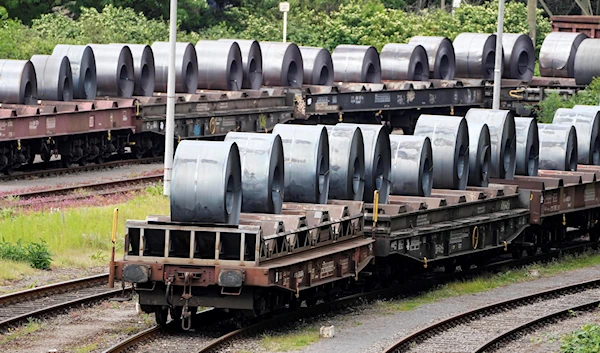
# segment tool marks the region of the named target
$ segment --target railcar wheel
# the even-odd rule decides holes
[[[68,168],[71,166],[72,162],[71,156],[67,155],[61,155],[61,162],[63,166],[63,167]]]
[[[168,308],[160,306],[156,306],[154,311],[155,313],[155,318],[157,325],[163,326],[167,324],[169,311]]]
[[[533,256],[537,253],[538,247],[536,246],[531,247],[527,248],[526,252],[527,256]]]
[[[49,162],[52,156],[50,153],[43,153],[41,154],[41,158],[45,163]]]

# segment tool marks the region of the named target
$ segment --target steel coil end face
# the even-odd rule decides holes
[[[87,45],[66,45],[60,44],[55,46],[52,56],[67,56],[70,62],[72,74],[73,86],[73,95],[74,99],[81,99],[92,100],[96,98],[97,92],[97,73],[95,56],[92,48]]]
[[[555,113],[552,124],[557,124],[571,126],[575,128],[577,134],[578,146],[578,163],[589,165],[598,165],[600,162],[600,152],[599,129],[600,118],[599,115],[600,107],[588,106],[583,106],[579,105],[572,109],[564,108],[558,109]]]
[[[538,124],[538,128],[540,144],[540,157],[539,168],[550,170],[577,171],[578,147],[578,142],[576,130],[572,125],[548,124]]]
[[[195,93],[198,86],[198,61],[196,51],[192,43],[184,42],[176,42],[176,86],[175,91],[178,93]],[[167,88],[168,75],[169,49],[169,42],[154,42],[151,47],[154,54],[156,68],[155,85],[155,89],[160,92],[166,92]]]
[[[156,73],[156,66],[153,52],[150,46],[142,44],[134,44],[112,43],[110,45],[118,47],[127,46],[131,52],[133,61],[134,87],[133,95],[138,96],[152,96],[155,89]]]
[[[468,185],[474,186],[487,187],[489,183],[489,169],[491,161],[491,154],[490,135],[488,126],[485,123],[467,122],[469,134],[469,172]]]
[[[516,170],[514,174],[528,176],[538,176],[540,146],[539,145],[538,126],[537,121],[533,118],[515,118],[516,134]]]
[[[267,42],[260,42],[261,49],[263,57],[263,83],[268,86],[278,86],[298,88],[303,86],[304,69],[302,55],[298,46],[293,43]]]
[[[451,41],[447,37],[427,36],[415,36],[408,42],[410,44],[423,46],[427,54],[430,72],[428,77],[435,79],[452,80],[455,76],[455,69],[456,63],[454,47]]]
[[[329,190],[330,167],[329,150],[329,142],[326,129],[322,126],[315,126],[284,124],[276,124],[272,133],[279,135],[282,141],[285,161],[284,168],[284,185],[285,189],[284,196],[284,201],[323,204],[327,203]]]
[[[202,89],[215,89],[235,91],[239,91],[242,87],[244,73],[243,71],[242,56],[240,48],[237,42],[201,40],[196,45],[196,49],[198,60],[198,87]]]
[[[524,34],[504,33],[502,37],[503,55],[504,67],[503,78],[517,79],[528,82],[533,78],[535,66],[535,59],[536,57],[534,45],[530,37]]]
[[[72,74],[69,60],[67,56],[33,55],[30,60],[35,69],[36,73],[38,92],[38,98],[43,100],[66,101],[71,101],[73,98],[73,91]]]
[[[0,103],[27,104],[37,104],[38,94],[37,81],[35,68],[31,62],[27,60],[0,60]]]
[[[411,196],[419,196],[430,197],[433,184],[433,165],[431,141],[428,137],[407,135],[390,135],[391,150],[392,156],[391,179],[390,178],[391,187],[390,194],[394,195]]]
[[[381,50],[380,57],[382,76],[382,80],[398,80],[421,81],[427,81],[429,78],[429,65],[426,51],[421,45],[388,43]]]
[[[229,132],[226,136],[225,141],[235,142],[239,148],[242,172],[242,212],[255,213],[281,214],[284,197],[284,158],[282,141],[280,136],[276,134]]]
[[[460,78],[480,78],[488,80],[493,79],[495,64],[495,57],[496,35],[492,34],[476,33],[461,33],[455,39],[453,43],[456,60],[456,76]]]
[[[330,177],[329,198],[339,200],[349,200],[362,201],[364,196],[365,178],[365,151],[363,137],[361,130],[356,126],[348,126],[341,124],[325,126],[328,134],[330,151]]]
[[[574,77],[575,73],[575,59],[580,45],[588,36],[582,33],[558,32],[551,32],[546,36],[540,50],[539,57],[540,75],[546,77]]]
[[[304,74],[303,84],[308,85],[319,85],[330,86],[334,83],[334,78],[333,64],[330,52],[323,48],[299,46],[303,60]]]
[[[178,146],[175,154],[170,192],[171,220],[179,222],[238,224],[240,216],[242,200],[242,186],[240,156],[238,148],[235,142],[191,141],[181,141]]]
[[[371,46],[351,45],[338,45],[332,54],[332,58],[334,69],[334,80],[340,82],[367,83],[381,83],[381,67],[379,54],[375,48]]]

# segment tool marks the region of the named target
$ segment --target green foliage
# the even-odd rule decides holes
[[[586,324],[579,330],[571,333],[561,338],[561,353],[593,353],[600,352],[600,326],[593,324]]]
[[[0,258],[13,261],[22,262],[27,262],[32,267],[38,269],[49,269],[52,259],[47,243],[43,239],[39,242],[33,242],[25,244],[20,239],[15,243],[8,242],[3,239],[0,243]]]
[[[553,93],[544,98],[540,103],[537,109],[538,120],[543,123],[551,123],[557,109],[562,108],[571,108],[575,105],[598,105],[600,101],[600,78],[594,78],[593,80],[585,89],[570,97],[561,96],[556,93]]]

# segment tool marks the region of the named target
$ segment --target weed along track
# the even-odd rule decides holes
[[[566,317],[574,311],[593,309],[600,303],[600,280],[596,279],[545,291],[496,303],[465,312],[437,322],[403,338],[387,349],[384,353],[417,352],[433,352],[446,351],[472,353],[492,352],[511,339],[515,338],[520,333],[555,319]]]
[[[16,325],[28,319],[42,316],[47,314],[78,305],[102,300],[120,295],[123,291],[122,289],[107,288],[108,278],[108,274],[98,275],[54,284],[0,296],[0,329],[4,330],[9,327]]]

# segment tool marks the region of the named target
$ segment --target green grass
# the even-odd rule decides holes
[[[23,277],[35,274],[37,270],[36,270],[31,267],[26,263],[22,262],[17,262],[9,260],[0,259],[0,267],[3,271],[0,271],[0,279],[5,280],[15,280],[23,278]]]
[[[89,343],[91,344],[87,344],[80,346],[76,347],[72,350],[76,353],[86,353],[94,351],[98,349],[98,343]]]
[[[600,326],[596,324],[587,324],[582,326],[582,328],[569,334],[564,336],[560,339],[561,343],[561,353],[597,353],[600,349]]]
[[[283,352],[292,350],[296,350],[316,342],[319,340],[319,330],[315,328],[305,328],[289,333],[281,334],[263,335],[260,341],[261,346],[269,351],[278,352]]]
[[[414,310],[422,305],[433,303],[445,298],[473,294],[516,283],[531,280],[537,278],[529,274],[533,271],[538,271],[540,277],[546,277],[573,270],[591,266],[600,265],[600,255],[593,253],[588,253],[578,256],[567,256],[560,260],[545,264],[535,264],[518,269],[509,270],[509,271],[497,274],[487,274],[471,280],[452,282],[444,285],[415,297],[388,301],[381,301],[377,303],[380,309],[384,313],[389,313]]]
[[[0,346],[16,339],[24,337],[41,329],[45,325],[38,320],[29,318],[26,324],[17,328],[9,329],[4,335],[0,335]]]

